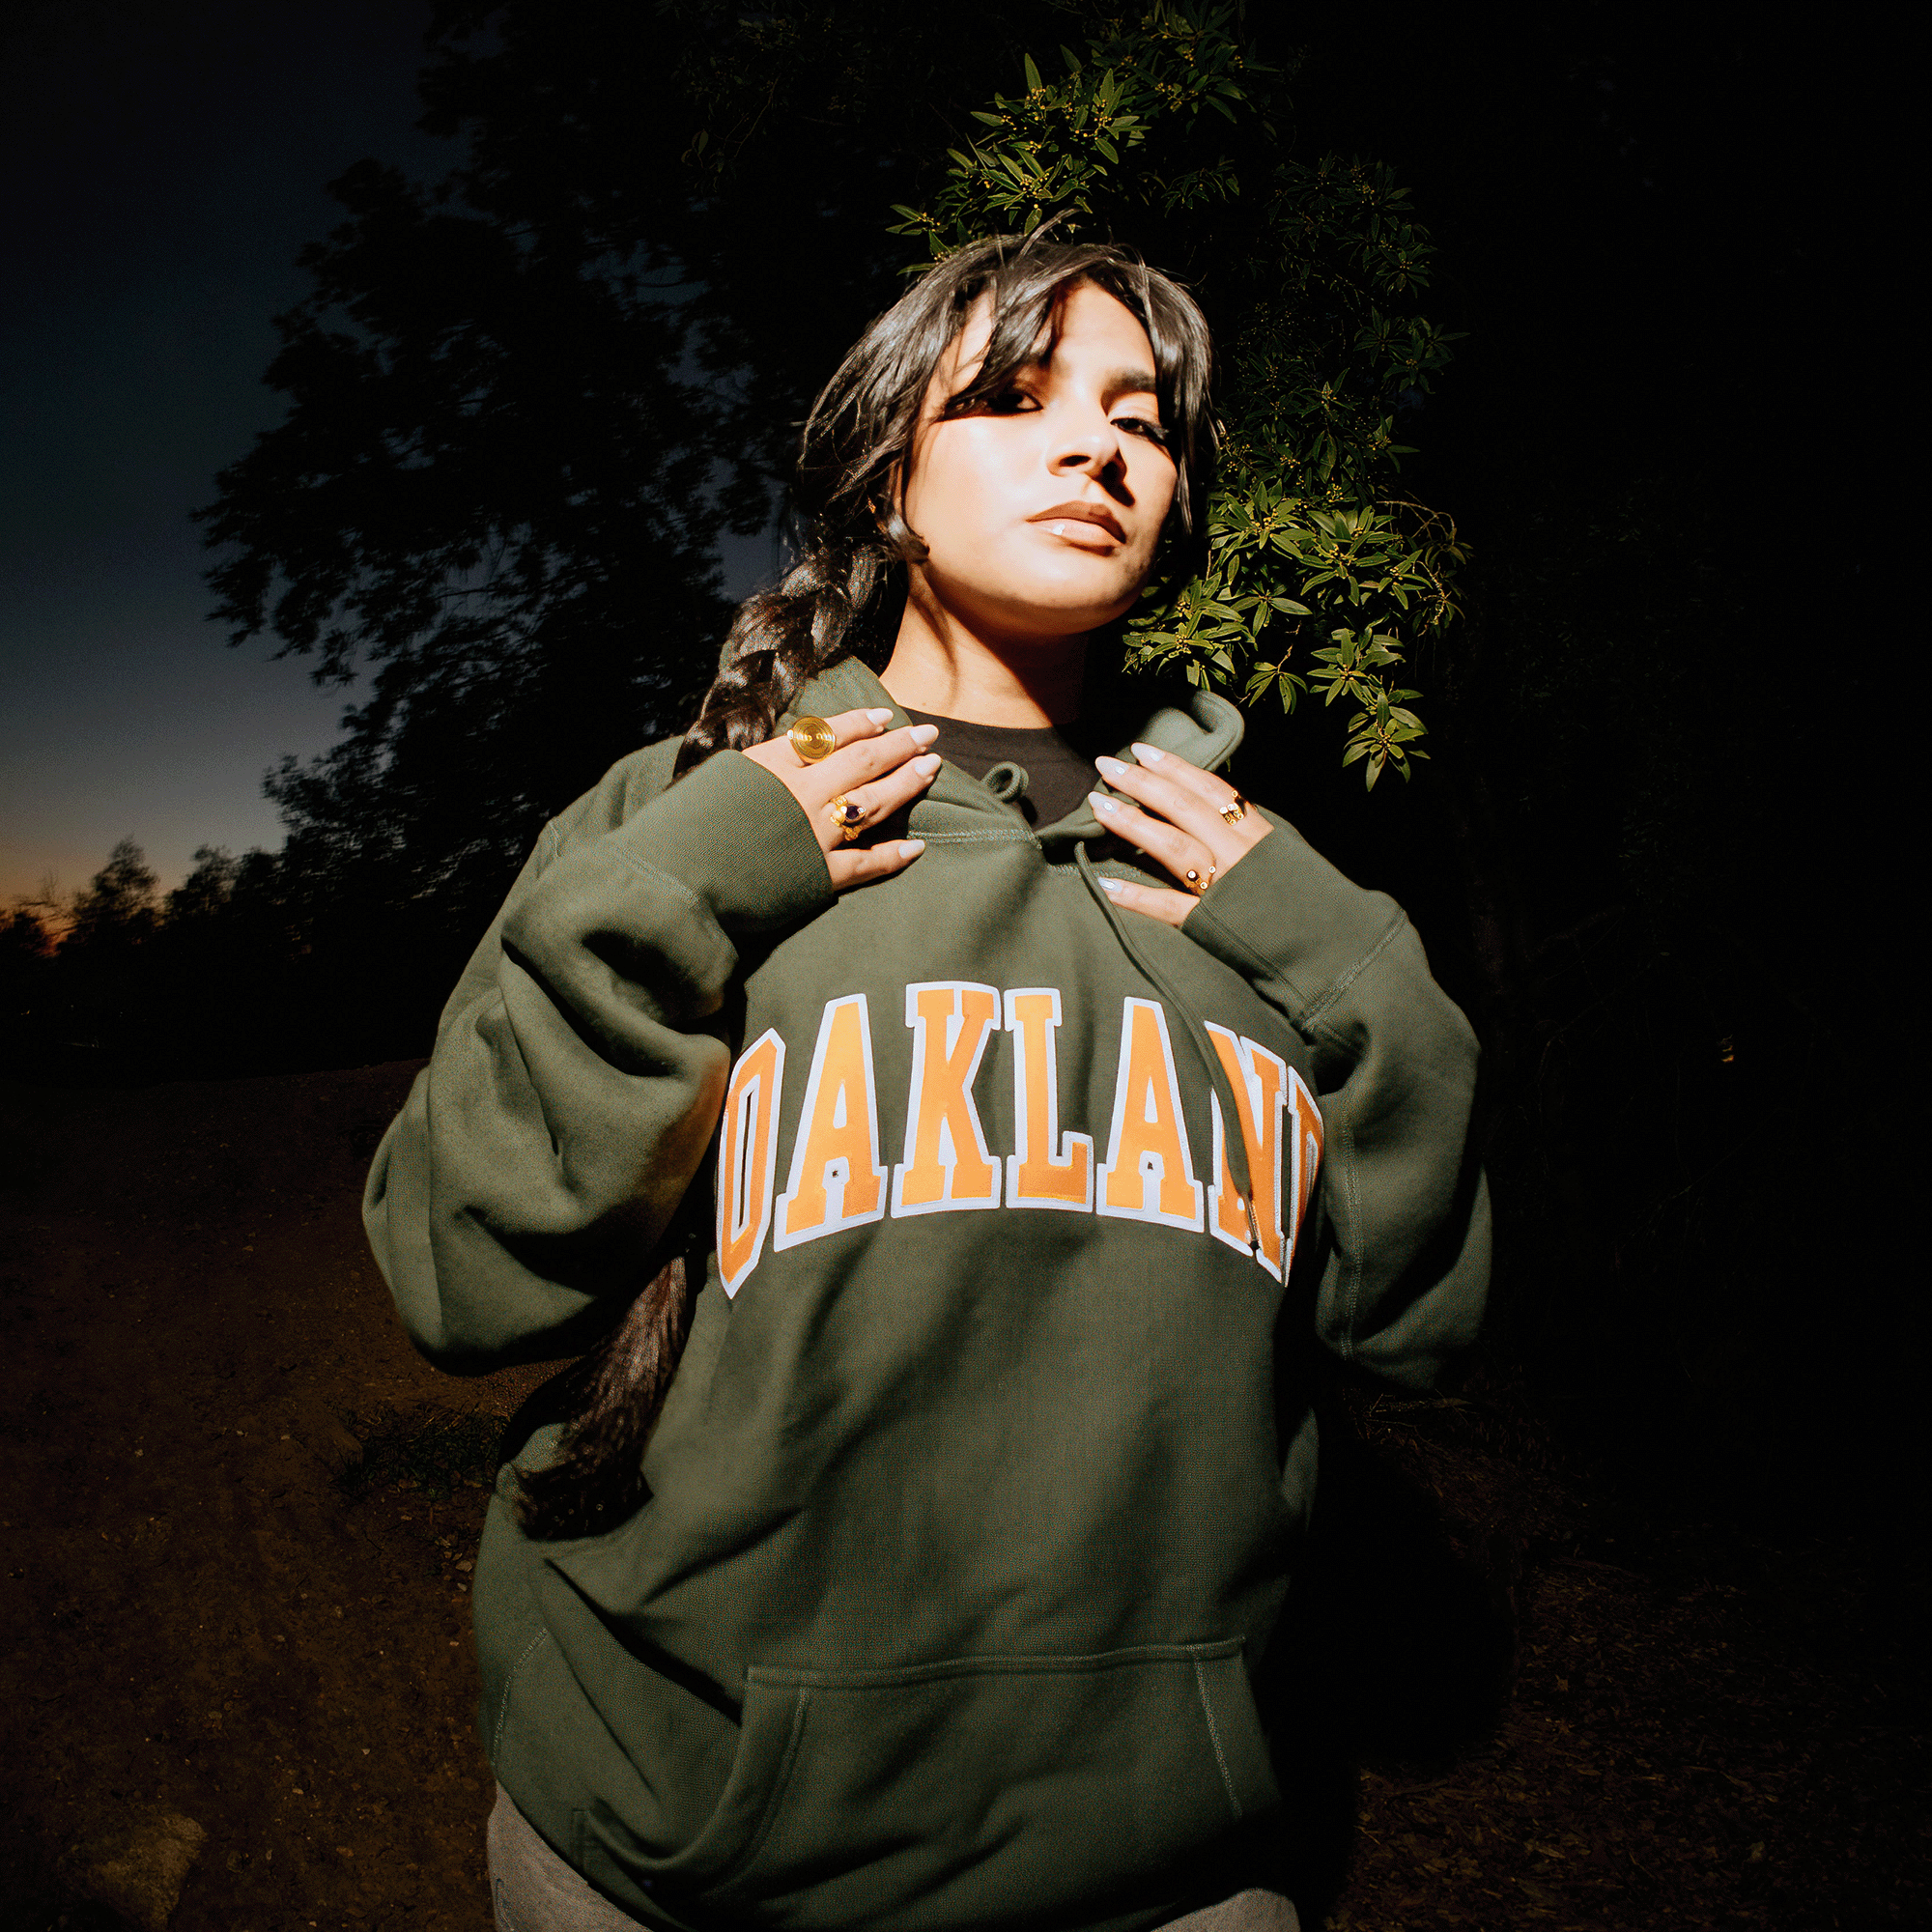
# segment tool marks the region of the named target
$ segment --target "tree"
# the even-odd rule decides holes
[[[276,323],[284,343],[267,377],[291,402],[287,417],[225,472],[201,519],[208,543],[227,553],[210,574],[234,642],[270,633],[329,683],[371,678],[336,750],[304,769],[285,765],[268,784],[311,867],[375,868],[394,893],[492,903],[542,821],[627,750],[684,722],[711,673],[729,612],[719,594],[714,544],[723,527],[762,528],[804,406],[858,326],[892,294],[895,245],[880,226],[885,170],[933,143],[907,71],[939,81],[956,38],[937,21],[870,0],[829,9],[783,4],[752,20],[711,0],[553,8],[519,1],[440,8],[422,87],[431,130],[465,139],[468,160],[433,190],[366,161],[331,185],[348,219],[304,255],[314,292]]]
[[[156,932],[159,912],[156,875],[146,863],[144,849],[129,837],[116,843],[105,866],[95,875],[86,891],[76,895],[71,908],[71,923],[62,943],[62,952],[97,955],[139,946]]]
[[[54,937],[43,916],[41,907],[31,902],[18,902],[0,919],[0,1013],[5,1015],[10,1034],[23,1029],[30,1023],[48,983],[55,947]]]
[[[1384,170],[1340,162],[1275,177],[1280,75],[1248,101],[1229,14],[1037,0],[983,6],[964,38],[953,20],[876,0],[781,1],[751,17],[718,0],[553,7],[469,3],[440,9],[422,86],[428,129],[465,141],[465,161],[434,190],[366,161],[332,185],[349,218],[304,256],[315,290],[285,317],[269,381],[290,397],[289,416],[221,476],[204,534],[227,553],[211,573],[234,642],[270,632],[329,682],[370,681],[334,752],[268,781],[309,871],[400,904],[433,895],[467,923],[486,914],[541,822],[624,751],[688,718],[725,626],[712,548],[721,531],[766,525],[812,393],[867,319],[893,299],[904,260],[887,185],[934,208],[930,231],[1034,218],[1058,196],[1196,278],[1231,351],[1230,487],[1215,503],[1214,566],[1137,627],[1138,656],[1292,703],[1307,684],[1362,703],[1350,753],[1402,769],[1420,727],[1388,678],[1400,650],[1448,614],[1453,538],[1383,488],[1401,393],[1426,388],[1444,342],[1411,312],[1428,248]],[[1041,133],[1063,173],[1105,90],[1114,159],[1009,208],[979,177]],[[1088,46],[1063,85],[997,105],[1010,138],[991,142],[979,103],[1068,32]],[[1209,108],[1241,110],[1231,157],[1201,164],[1188,149]],[[1207,91],[1175,76],[1204,59],[1226,85]],[[1293,327],[1270,326],[1291,299],[1305,312]]]
[[[1049,83],[1029,54],[1025,93],[975,113],[987,133],[949,152],[950,169],[925,206],[898,205],[896,233],[923,237],[933,256],[989,229],[1031,233],[1046,218],[1134,236],[1162,263],[1192,270],[1223,346],[1218,398],[1224,418],[1223,477],[1209,508],[1209,560],[1191,581],[1155,586],[1128,626],[1129,664],[1181,668],[1196,684],[1222,683],[1253,698],[1273,692],[1288,710],[1313,683],[1329,705],[1344,697],[1362,707],[1350,718],[1345,763],[1361,761],[1369,786],[1391,765],[1406,778],[1425,728],[1395,678],[1407,653],[1456,615],[1452,572],[1464,558],[1452,522],[1400,491],[1396,420],[1428,393],[1453,341],[1418,311],[1434,249],[1388,167],[1327,154],[1310,164],[1282,155],[1277,124],[1287,109],[1282,73],[1244,57],[1228,5],[1198,10],[1159,0],[1145,14],[1096,22],[1084,55],[1062,46],[1063,76]]]
[[[170,892],[165,899],[164,920],[170,928],[215,918],[231,904],[242,867],[227,849],[203,845],[194,850],[195,867],[181,886]]]

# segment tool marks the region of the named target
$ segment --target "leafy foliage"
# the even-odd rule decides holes
[[[447,0],[438,8],[421,85],[426,129],[456,141],[449,177],[431,187],[366,160],[330,185],[345,218],[302,255],[313,290],[283,317],[268,382],[288,399],[287,417],[224,472],[201,522],[218,559],[210,576],[233,642],[265,636],[312,662],[318,681],[360,688],[329,754],[268,781],[315,887],[383,904],[385,918],[434,898],[452,931],[480,929],[543,821],[628,751],[688,721],[729,617],[716,573],[720,533],[764,528],[810,397],[893,284],[894,244],[877,225],[881,181],[934,148],[932,109],[955,84],[980,96],[1052,5],[991,6],[967,47],[942,19],[876,0],[781,0],[750,17],[724,0],[586,0],[566,10],[528,1]]]
[[[1130,663],[1182,668],[1196,684],[1221,684],[1251,699],[1273,693],[1287,710],[1312,689],[1328,704],[1350,700],[1344,763],[1362,762],[1370,786],[1391,766],[1406,778],[1425,729],[1399,676],[1410,653],[1458,615],[1453,575],[1466,555],[1450,520],[1398,493],[1397,418],[1429,392],[1455,338],[1418,313],[1433,248],[1388,167],[1328,155],[1309,164],[1279,156],[1274,118],[1284,105],[1282,73],[1245,59],[1226,5],[1198,9],[1160,0],[1144,16],[1096,22],[1084,54],[1061,47],[1062,76],[1050,83],[1028,55],[1025,92],[975,114],[985,132],[948,153],[949,172],[923,205],[895,204],[894,233],[923,240],[931,256],[988,230],[1031,232],[1050,216],[1140,239],[1193,228],[1192,245],[1154,254],[1164,267],[1189,253],[1202,262],[1201,291],[1222,347],[1223,476],[1208,512],[1209,561],[1197,578],[1157,586],[1128,624]]]
[[[931,238],[1031,223],[1057,207],[1117,231],[1195,282],[1225,347],[1228,440],[1208,572],[1150,600],[1131,627],[1135,656],[1257,696],[1344,697],[1370,778],[1407,759],[1420,729],[1398,658],[1449,614],[1453,530],[1386,487],[1402,394],[1422,392],[1446,351],[1413,307],[1429,254],[1400,190],[1373,166],[1283,164],[1275,124],[1290,75],[1248,59],[1225,14],[1128,13],[1115,0],[985,0],[966,37],[949,17],[884,0],[777,0],[749,15],[726,0],[442,1],[421,82],[426,130],[451,138],[452,171],[433,187],[365,160],[331,185],[344,220],[303,254],[312,292],[285,315],[269,379],[288,412],[223,474],[203,518],[220,616],[236,642],[265,637],[355,696],[328,754],[269,775],[289,842],[197,879],[204,904],[169,908],[174,961],[218,928],[277,985],[304,985],[317,1028],[400,1051],[457,972],[544,820],[634,746],[683,724],[711,671],[727,614],[716,569],[721,534],[767,526],[810,397],[867,319],[894,299],[905,246],[883,220],[894,192],[929,211]],[[1028,93],[982,107],[1019,71]]]

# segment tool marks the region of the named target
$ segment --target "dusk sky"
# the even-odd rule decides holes
[[[6,108],[0,142],[11,190],[0,274],[0,906],[37,893],[49,873],[63,894],[84,885],[123,836],[142,843],[165,889],[182,878],[198,844],[277,847],[282,834],[261,778],[285,753],[309,757],[332,743],[347,693],[316,689],[303,659],[273,660],[271,639],[229,648],[201,574],[210,559],[187,514],[213,497],[214,474],[281,415],[281,402],[260,380],[277,343],[270,319],[307,292],[295,256],[340,215],[324,185],[366,155],[435,180],[461,152],[413,128],[427,0],[286,0],[271,9],[225,0],[71,0],[14,5],[0,32]],[[767,545],[741,547],[742,573]]]

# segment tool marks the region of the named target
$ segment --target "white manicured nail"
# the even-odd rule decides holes
[[[943,760],[937,753],[928,753],[910,760],[911,769],[923,776],[929,776],[937,772]]]
[[[1110,781],[1117,779],[1125,773],[1127,766],[1122,761],[1110,756],[1100,756],[1095,759],[1096,768]]]
[[[925,724],[910,726],[910,734],[915,742],[922,745],[931,744],[938,735],[938,725]]]
[[[1097,812],[1110,815],[1117,814],[1120,809],[1118,802],[1108,799],[1096,792],[1090,792],[1088,799]]]
[[[1131,748],[1138,761],[1145,765],[1151,766],[1156,765],[1163,761],[1166,754],[1157,749],[1136,742]]]
[[[890,723],[894,714],[890,708],[871,708],[867,711],[867,715],[870,722],[876,724],[883,725]]]
[[[916,857],[924,849],[926,840],[922,839],[910,839],[899,842],[899,857],[909,860]]]
[[[1117,895],[1127,889],[1126,882],[1105,877],[1101,877],[1100,882],[1103,889],[1111,895]]]

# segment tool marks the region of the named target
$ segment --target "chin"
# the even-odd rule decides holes
[[[1003,602],[1015,618],[1030,616],[1047,620],[1055,631],[1066,634],[1083,633],[1112,622],[1133,608],[1145,580],[1145,572],[1122,569],[1117,559],[1108,559],[1102,564],[1043,572],[1030,582],[1012,585]]]
[[[1131,593],[1103,603],[1087,598],[1014,600],[1004,603],[998,612],[1001,628],[1021,635],[1032,633],[1043,643],[1083,636],[1112,623],[1132,609],[1135,599]]]
[[[941,601],[970,624],[977,620],[1011,638],[1036,639],[1041,644],[1081,636],[1114,622],[1134,608],[1146,572],[1124,566],[1122,559],[1066,556],[1030,570],[1002,574],[1003,581],[989,583],[980,572],[932,573],[930,581]]]

